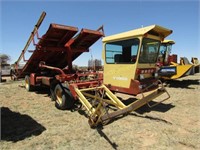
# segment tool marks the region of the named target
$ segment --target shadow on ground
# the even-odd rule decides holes
[[[20,113],[11,111],[10,109],[6,107],[2,107],[1,110],[1,140],[8,141],[16,142],[32,136],[37,136],[41,134],[42,132],[46,130],[47,129],[32,118],[30,116],[21,114]]]
[[[33,87],[31,91],[28,92],[35,92],[33,93],[44,95],[44,97],[50,97],[50,91],[48,87],[42,86],[37,86]],[[24,90],[26,90],[24,85],[19,85],[19,87],[24,88]]]
[[[166,81],[167,87],[178,88],[193,89],[195,88],[193,88],[188,86],[193,85],[200,85],[200,80],[191,80],[187,79],[189,80],[172,80]]]
[[[113,118],[106,124],[109,124],[115,121],[117,121],[117,120],[127,116],[127,115],[131,115],[137,117],[143,118],[145,119],[149,119],[153,121],[159,121],[164,123],[169,124],[171,125],[172,123],[166,120],[159,118],[153,117],[148,115],[148,113],[152,111],[156,111],[163,112],[163,113],[171,109],[172,108],[176,107],[175,106],[171,104],[165,104],[161,103],[156,106],[152,108],[151,108],[146,105],[143,106],[139,108],[132,112],[128,113],[126,113],[115,118]],[[152,101],[149,103],[153,103],[150,105],[154,105],[152,104],[157,103]]]
[[[156,105],[156,106],[150,108],[147,104],[143,105],[144,106],[137,108],[139,109],[133,110],[136,112],[140,114],[148,113],[149,112],[153,111],[164,112],[162,113],[166,112],[171,109],[175,107],[174,105],[170,104],[160,103],[157,105],[158,102],[152,101],[151,100],[148,104],[151,106]],[[126,106],[138,100],[139,99],[133,98],[129,98],[127,99],[122,101]]]
[[[96,128],[96,129],[100,136],[104,138],[112,147],[114,150],[117,150],[118,145],[114,142],[112,142],[109,138],[103,131],[103,126],[100,126]]]
[[[140,114],[148,113],[149,112],[153,111],[162,112],[162,113],[166,112],[175,107],[175,105],[169,104],[161,103],[157,105],[156,106],[151,108],[147,105],[145,105],[141,107],[134,111]],[[153,105],[157,103],[153,101],[152,101],[148,103],[151,105]]]
[[[147,115],[142,115],[134,113],[129,114],[136,117],[138,117],[151,120],[154,121],[160,122],[170,125],[172,125],[172,123],[164,119],[160,118]]]

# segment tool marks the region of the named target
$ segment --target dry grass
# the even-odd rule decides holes
[[[1,149],[18,149],[22,150],[33,149],[75,149],[73,150],[82,149],[132,149],[200,149],[200,98],[199,87],[200,74],[182,79],[184,81],[176,81],[167,83],[167,88],[171,96],[169,100],[151,109],[145,106],[127,116],[118,119],[102,128],[92,129],[90,128],[84,115],[82,115],[77,111],[73,112],[69,111],[62,111],[58,110],[54,107],[54,103],[50,99],[47,91],[31,92],[27,92],[23,87],[22,81],[13,82],[9,81],[0,84],[1,122],[2,120],[1,133]],[[121,96],[126,100],[126,97]]]

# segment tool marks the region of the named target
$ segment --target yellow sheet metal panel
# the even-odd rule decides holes
[[[137,36],[141,36],[149,33],[150,34],[155,34],[164,39],[166,37],[173,32],[172,31],[172,30],[156,25],[153,25],[149,26],[133,30],[117,34],[105,37],[102,41],[104,42],[120,39],[133,37]]]
[[[178,65],[176,66],[177,72],[177,74],[172,76],[170,79],[177,79],[181,77],[189,71],[193,66],[194,65]]]
[[[92,106],[81,92],[78,88],[75,88],[76,93],[78,96],[78,98],[83,105],[84,107],[85,105],[85,107],[89,113],[89,114],[93,114],[95,112],[95,108],[93,107]]]
[[[119,65],[113,64],[108,64],[110,65],[104,64],[107,66],[105,67],[104,68],[104,84],[110,84],[115,86],[119,86],[124,88],[128,88],[130,86],[131,80],[132,79],[134,79],[136,66],[135,64],[129,65],[131,64],[117,64]]]

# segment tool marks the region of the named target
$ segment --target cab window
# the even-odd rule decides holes
[[[141,51],[140,49],[139,63],[156,63],[159,51],[160,41],[159,41],[152,39],[144,38],[142,42]]]
[[[137,59],[137,56],[139,44],[139,39],[135,38],[136,39],[131,39],[119,41],[114,42],[106,43],[105,47],[106,63],[111,64],[128,64],[135,63]]]

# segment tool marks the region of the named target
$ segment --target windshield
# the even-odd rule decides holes
[[[170,54],[171,53],[172,45],[168,45],[164,44],[166,45],[161,44],[160,49],[160,54],[165,54],[166,53]]]
[[[168,61],[168,57],[171,52],[172,48],[172,45],[170,44],[161,44],[160,49],[159,56],[158,60],[159,58],[159,62],[161,58],[162,59],[163,58],[164,59],[163,62],[167,63]]]
[[[160,43],[161,42],[153,39],[151,39],[143,38],[141,49],[140,53],[139,62],[140,63],[156,63],[158,55]]]
[[[134,38],[136,39],[131,39],[119,41],[114,42],[106,43],[105,50],[106,59],[106,63],[113,64],[126,64],[135,63],[137,58],[138,49],[140,41],[138,40],[140,39]]]

